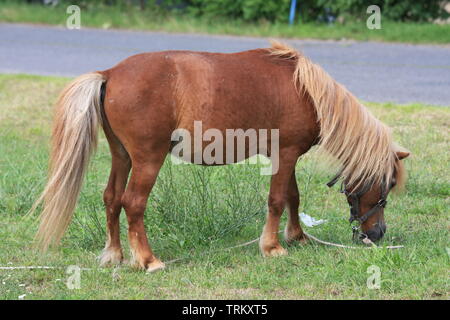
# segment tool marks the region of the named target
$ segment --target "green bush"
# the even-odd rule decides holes
[[[373,5],[377,5],[381,8],[382,18],[397,21],[426,21],[444,16],[445,14],[441,8],[439,0],[332,0],[319,0],[317,2],[319,6],[330,9],[333,14],[337,16],[339,15],[355,17],[365,17],[368,6]]]
[[[236,0],[232,1],[224,0],[189,0],[189,9],[197,15],[209,18],[225,17],[238,19],[242,19],[248,21],[266,20],[271,21],[286,21],[288,15],[290,4],[290,0]]]
[[[280,22],[284,23],[288,21],[291,0],[146,0],[142,2],[138,0],[60,0],[60,3],[80,5],[83,9],[96,9],[100,6],[113,6],[121,10],[126,10],[132,7],[136,8],[140,6],[144,7],[148,10],[159,11],[179,11],[183,13],[205,18],[212,22],[221,18],[245,21],[259,21]],[[367,19],[368,15],[366,11],[370,5],[377,5],[381,8],[382,19],[397,21],[411,21],[424,22],[439,18],[445,18],[449,16],[441,7],[442,0],[297,0],[297,20],[304,21],[333,21],[340,16],[339,21],[357,20],[361,21]]]
[[[371,5],[378,5],[382,13],[382,17],[390,20],[403,21],[426,21],[445,16],[445,12],[441,9],[439,0],[298,0],[297,11],[299,20],[311,21],[326,20],[327,16],[335,18],[339,16],[346,16],[355,18],[366,19],[367,15],[366,10]],[[209,18],[225,17],[250,21],[266,20],[274,22],[284,22],[288,20],[289,11],[291,0],[179,0],[161,1],[159,3],[170,4],[184,4],[190,12],[198,16],[203,16]]]

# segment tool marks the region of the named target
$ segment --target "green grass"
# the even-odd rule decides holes
[[[350,250],[313,244],[289,247],[287,257],[264,259],[260,254],[256,244],[227,251],[223,249],[258,237],[265,219],[266,198],[269,185],[268,177],[259,176],[258,166],[239,165],[211,168],[188,165],[175,166],[166,161],[150,198],[146,216],[146,225],[150,241],[157,255],[166,261],[180,257],[186,258],[169,266],[164,271],[152,274],[137,271],[124,264],[117,270],[97,267],[96,257],[105,243],[105,216],[101,198],[111,164],[105,138],[101,136],[99,150],[92,162],[73,221],[60,249],[44,254],[32,250],[32,241],[36,226],[36,217],[23,218],[45,183],[48,143],[52,114],[52,104],[68,79],[20,75],[0,75],[0,266],[20,266],[41,265],[62,267],[55,270],[0,270],[0,299],[15,299],[26,293],[25,299],[174,299],[190,298],[215,299],[295,299],[300,298],[325,299],[449,299],[449,241],[449,139],[450,113],[449,109],[417,105],[369,104],[371,110],[383,121],[392,127],[397,141],[412,151],[412,156],[405,161],[409,177],[405,194],[389,195],[389,204],[385,213],[389,231],[380,245],[405,245],[401,250],[388,250],[381,247],[373,250]],[[324,185],[333,173],[319,162],[316,154],[312,152],[299,161],[296,169],[302,201],[301,210],[317,218],[327,219],[329,223],[305,230],[324,240],[351,245],[351,232],[348,223],[348,204],[336,190],[330,190]],[[68,290],[66,268],[69,264],[92,269],[81,272],[81,289]],[[367,269],[371,264],[381,268],[381,290],[367,289]],[[122,213],[122,236],[125,252],[128,257],[125,217]]]
[[[92,6],[85,8],[81,8],[81,27],[116,28],[173,32],[221,34],[248,36],[278,37],[285,38],[332,39],[336,40],[345,39],[397,42],[445,44],[450,43],[450,25],[440,25],[428,23],[404,23],[382,20],[382,30],[370,30],[366,27],[365,16],[358,20],[348,21],[344,24],[335,24],[331,26],[320,23],[298,23],[292,27],[285,23],[271,23],[264,21],[257,23],[250,23],[237,20],[223,19],[211,19],[197,18],[187,14],[168,13],[153,7],[143,12],[134,7],[122,8],[111,6],[103,6],[99,7]],[[0,4],[0,22],[16,22],[59,25],[65,26],[67,17],[66,6],[62,5],[51,7],[6,1]]]

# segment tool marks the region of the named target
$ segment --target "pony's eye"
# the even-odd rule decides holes
[[[391,190],[394,186],[395,188],[396,183],[396,179],[394,177],[391,182],[390,188]]]

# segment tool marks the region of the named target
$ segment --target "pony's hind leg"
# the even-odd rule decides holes
[[[105,247],[99,258],[101,266],[120,263],[123,259],[123,255],[120,240],[120,228],[119,219],[122,207],[121,199],[125,189],[131,165],[130,157],[122,146],[111,141],[110,144],[112,156],[112,165],[109,180],[103,196],[104,203],[106,208],[107,226],[107,239]]]
[[[287,254],[287,251],[279,243],[278,235],[280,219],[287,201],[287,193],[290,179],[296,163],[299,154],[297,150],[286,149],[284,150],[280,150],[279,163],[279,169],[277,173],[272,176],[268,204],[268,211],[267,220],[260,238],[260,250],[264,256],[277,256]]]
[[[298,212],[300,201],[298,189],[295,176],[295,169],[291,176],[287,193],[287,201],[288,217],[288,221],[284,233],[285,241],[290,244],[296,241],[303,242],[307,240],[306,235],[304,234],[300,224]]]
[[[128,233],[129,244],[133,259],[132,263],[141,268],[150,272],[164,268],[164,264],[157,258],[154,255],[148,241],[144,224],[144,215],[148,197],[154,184],[167,152],[159,152],[155,149],[153,154],[148,154],[148,159],[143,163],[138,163],[132,160],[132,174],[126,190],[122,198],[122,204],[125,209],[129,226]]]

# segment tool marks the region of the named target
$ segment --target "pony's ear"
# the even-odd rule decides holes
[[[401,160],[402,160],[406,158],[410,155],[410,152],[408,151],[397,151],[396,154],[398,159]]]

